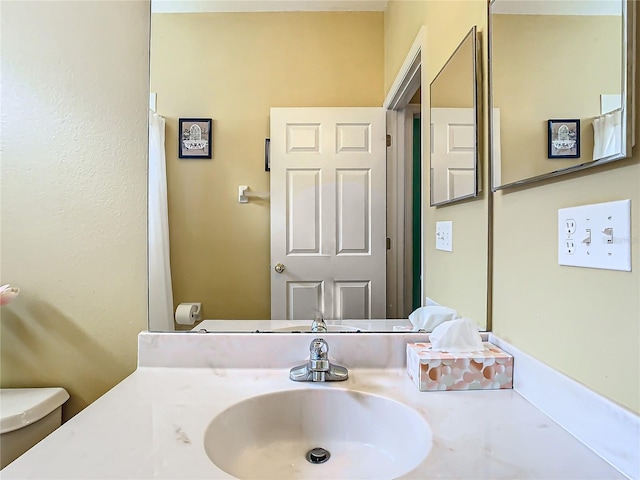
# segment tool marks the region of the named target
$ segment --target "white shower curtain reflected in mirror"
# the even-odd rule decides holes
[[[174,331],[173,310],[173,302],[169,248],[169,236],[168,215],[165,143],[165,119],[150,110],[149,115],[149,137],[148,208],[149,302],[149,323],[148,327],[150,331]]]

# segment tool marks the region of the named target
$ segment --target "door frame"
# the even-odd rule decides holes
[[[387,112],[387,134],[391,135],[391,144],[387,149],[387,236],[390,240],[390,248],[387,252],[387,318],[407,318],[411,310],[410,294],[412,283],[412,263],[411,235],[406,235],[411,219],[411,168],[406,167],[407,163],[412,161],[412,128],[407,128],[417,111],[422,119],[422,136],[427,118],[424,97],[427,90],[423,87],[420,107],[410,106],[409,102],[422,84],[422,54],[426,49],[426,28],[422,25],[383,103],[383,107]],[[424,298],[424,240],[420,251],[421,261],[421,298]],[[425,185],[424,141],[421,150],[421,185]],[[424,239],[424,215],[422,215],[420,237]],[[421,201],[424,210],[424,192]]]

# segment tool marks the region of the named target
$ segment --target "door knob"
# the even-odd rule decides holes
[[[275,271],[278,273],[283,273],[285,270],[285,265],[281,263],[277,263],[275,267]]]

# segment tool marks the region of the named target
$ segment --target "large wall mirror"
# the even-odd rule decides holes
[[[270,212],[275,196],[269,189],[274,171],[267,171],[265,163],[265,140],[271,136],[271,107],[377,107],[382,110],[384,100],[384,1],[378,11],[228,11],[186,12],[168,8],[174,6],[201,8],[218,4],[231,9],[239,5],[282,5],[284,2],[152,2],[150,72],[152,94],[157,115],[165,122],[163,150],[165,156],[168,211],[167,226],[153,220],[153,199],[164,195],[156,191],[157,179],[150,166],[150,299],[149,330],[154,331],[192,330],[253,332],[258,331],[306,331],[311,327],[313,315],[301,322],[282,319],[265,320],[271,317],[271,280],[275,268],[270,259]],[[212,118],[211,158],[180,158],[178,148],[180,118]],[[407,317],[416,307],[414,302],[395,315],[340,321],[325,313],[330,332],[406,331],[412,327]],[[404,270],[418,279],[413,283],[420,286],[421,240],[413,246],[413,236],[407,233],[404,243],[390,238],[391,250],[405,244],[405,258],[417,260]],[[172,316],[180,304],[200,302],[200,320],[193,325],[175,325]],[[441,299],[427,291],[418,293],[419,306],[427,296],[456,309],[456,298]],[[386,256],[386,236],[383,230],[374,238]],[[239,203],[239,186],[248,186],[249,202]],[[410,103],[421,103],[419,83]],[[356,128],[345,139],[357,138],[366,129]],[[340,4],[358,7],[366,2],[345,0]],[[167,247],[151,245],[164,237],[170,241]],[[486,311],[485,295],[474,310]],[[288,273],[294,272],[288,261],[282,261]],[[271,154],[279,144],[271,137]],[[170,252],[170,263],[162,253],[164,248]],[[479,325],[485,326],[485,318],[478,318]],[[428,195],[428,185],[421,195]]]
[[[633,136],[631,87],[634,42],[634,2],[625,0],[534,0],[492,0],[489,9],[489,41],[490,129],[493,190],[536,181],[630,156]]]
[[[478,140],[479,136],[479,98],[480,84],[477,33],[475,25],[457,48],[430,85],[430,107],[431,127],[430,132],[431,206],[437,206],[477,196],[479,188]]]

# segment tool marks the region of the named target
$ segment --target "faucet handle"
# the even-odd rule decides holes
[[[310,359],[315,360],[322,359],[326,359],[328,355],[329,348],[327,343],[324,339],[320,338],[315,338],[310,345]]]

